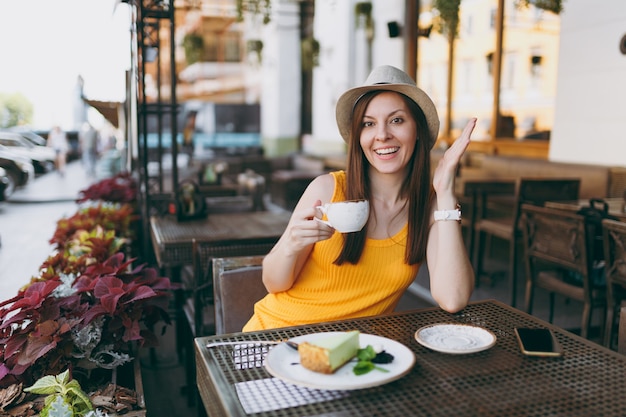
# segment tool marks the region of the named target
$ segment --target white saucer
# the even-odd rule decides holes
[[[427,348],[440,352],[454,354],[466,354],[478,352],[488,349],[495,345],[496,341],[496,337],[492,332],[481,327],[461,324],[437,324],[425,326],[419,329],[415,334],[416,341]]]

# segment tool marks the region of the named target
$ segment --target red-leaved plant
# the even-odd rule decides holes
[[[128,203],[136,201],[138,190],[137,183],[130,173],[122,172],[113,177],[106,179],[100,181],[83,190],[79,193],[79,197],[76,201],[80,203],[90,200],[95,201],[101,200],[122,203]]]
[[[0,303],[0,389],[15,383],[31,384],[42,375],[59,374],[68,369],[114,368],[130,360],[130,343],[140,346],[156,346],[156,337],[151,329],[158,323],[170,324],[167,308],[173,286],[168,278],[160,277],[155,269],[144,266],[131,267],[135,259],[127,259],[122,250],[133,236],[132,223],[137,218],[130,203],[136,198],[136,184],[129,176],[123,174],[93,185],[82,192],[80,201],[95,200],[93,204],[80,208],[74,216],[57,221],[57,228],[50,241],[55,252],[43,262],[38,275],[19,291],[15,297]]]
[[[31,384],[41,375],[57,373],[74,368],[114,367],[131,359],[127,353],[128,342],[134,342],[141,346],[156,346],[156,337],[151,329],[158,322],[170,323],[167,308],[172,286],[168,278],[158,276],[157,271],[144,265],[130,269],[133,259],[124,261],[124,254],[119,252],[104,262],[88,266],[78,278],[70,279],[60,276],[48,280],[33,283],[15,297],[0,303],[0,388],[19,382]]]

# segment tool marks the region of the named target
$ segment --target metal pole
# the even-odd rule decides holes
[[[504,0],[499,0],[496,18],[496,42],[495,51],[492,60],[493,84],[493,108],[491,130],[491,139],[494,140],[497,138],[498,130],[500,123],[500,89],[501,77],[502,55],[503,38],[504,14]]]
[[[420,0],[405,0],[405,11],[404,34],[404,39],[406,47],[405,58],[405,64],[406,72],[415,80],[417,80],[417,68],[418,46],[418,26],[419,14]]]

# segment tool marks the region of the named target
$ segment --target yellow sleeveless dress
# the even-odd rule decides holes
[[[406,224],[396,235],[386,239],[367,239],[360,261],[355,265],[347,262],[340,266],[333,264],[341,249],[343,242],[342,235],[336,231],[330,239],[316,243],[299,276],[291,288],[283,292],[268,295],[255,304],[254,314],[242,331],[250,331],[299,325],[389,313],[393,311],[406,288],[412,283],[419,269],[419,265],[407,265],[404,261],[408,228]],[[344,201],[345,171],[332,172],[335,179],[335,188],[332,201]]]

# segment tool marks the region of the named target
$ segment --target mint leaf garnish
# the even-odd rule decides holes
[[[358,360],[357,364],[353,367],[353,373],[356,375],[363,375],[375,369],[384,372],[389,372],[388,370],[375,365],[375,363],[383,364],[392,362],[394,357],[390,354],[384,351],[377,353],[371,345],[369,345],[365,348],[359,349],[356,356]]]

